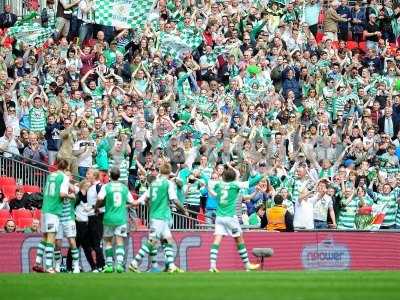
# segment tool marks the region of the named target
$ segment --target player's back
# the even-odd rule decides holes
[[[112,181],[114,182],[107,183],[104,187],[106,195],[105,198],[105,211],[103,223],[106,225],[119,226],[127,223],[127,210],[126,205],[128,202],[128,197],[129,191],[127,186],[122,183]]]
[[[60,195],[62,186],[65,180],[69,186],[69,177],[59,170],[48,175],[44,192],[43,198],[42,213],[49,213],[57,215],[62,215],[62,199]]]
[[[218,204],[216,212],[217,216],[223,216],[232,217],[236,215],[236,206],[238,199],[239,193],[241,188],[246,188],[249,184],[246,182],[238,182],[236,181],[228,182],[221,181],[215,184],[214,190],[217,195],[217,200]]]
[[[167,178],[159,176],[152,184],[149,189],[150,209],[150,219],[169,220],[171,215],[169,203],[169,190],[171,186],[170,182]]]

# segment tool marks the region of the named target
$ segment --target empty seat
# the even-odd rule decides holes
[[[39,186],[33,185],[23,185],[22,187],[24,192],[27,193],[39,193],[41,192],[41,188]]]
[[[40,209],[36,209],[32,211],[32,215],[34,219],[36,219],[40,220],[41,218],[41,211]]]
[[[0,231],[3,230],[6,223],[10,218],[4,218],[0,216]]]
[[[14,186],[16,185],[16,181],[15,178],[3,176],[0,176],[0,187],[8,186],[10,185],[14,185]]]
[[[16,220],[22,218],[31,218],[32,220],[32,212],[30,210],[24,209],[19,209],[17,210],[13,210],[11,214],[14,219]]]
[[[17,227],[23,229],[29,227],[31,227],[33,219],[32,217],[28,218],[20,218],[16,219],[16,223]]]
[[[5,196],[9,199],[11,199],[15,197],[16,192],[16,188],[17,188],[15,184],[11,185],[7,185],[1,186],[2,189]]]
[[[10,212],[6,209],[1,209],[0,212],[0,218],[9,218],[11,217]]]

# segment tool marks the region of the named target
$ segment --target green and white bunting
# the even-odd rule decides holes
[[[135,28],[133,29],[143,28],[146,23],[152,9],[155,0],[95,0],[95,23],[108,26],[112,26],[120,28]]]
[[[21,25],[15,26],[10,28],[7,34],[18,41],[25,43],[31,46],[37,47],[43,45],[47,40],[53,33],[53,28],[45,28],[36,23],[27,23]]]

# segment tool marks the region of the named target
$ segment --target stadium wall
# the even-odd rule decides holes
[[[300,270],[304,269],[333,270],[354,269],[358,270],[375,269],[400,269],[400,233],[368,232],[308,232],[286,233],[246,232],[244,237],[250,254],[253,247],[272,247],[275,253],[273,257],[265,261],[265,270]],[[0,234],[0,272],[28,272],[34,260],[35,248],[41,236],[16,233],[14,234]],[[193,231],[191,232],[173,232],[177,244],[176,263],[187,271],[203,271],[209,268],[209,249],[212,242],[212,232],[202,231]],[[241,270],[242,266],[232,238],[225,238],[219,252],[218,267],[223,270]],[[131,233],[127,245],[127,260],[130,261],[139,248],[142,241],[146,239],[148,232],[143,231]],[[88,269],[88,264],[81,254],[84,269]],[[142,270],[147,267],[149,261],[144,260],[141,266]],[[164,260],[161,252],[159,256],[160,263]],[[250,255],[254,261],[254,256]]]

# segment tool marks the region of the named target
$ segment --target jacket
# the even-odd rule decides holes
[[[325,15],[324,28],[324,32],[332,32],[337,33],[338,31],[338,22],[345,22],[348,20],[347,19],[342,17],[331,7],[326,11]]]

